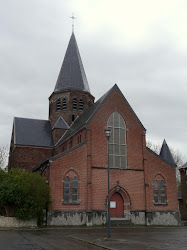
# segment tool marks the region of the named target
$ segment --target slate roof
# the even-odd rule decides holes
[[[87,109],[82,115],[77,118],[67,131],[61,138],[57,143],[55,146],[58,145],[78,131],[78,130],[87,125],[102,105],[106,99],[114,89],[115,88],[117,88],[121,94],[124,99],[127,103],[141,125],[144,130],[146,130],[138,118],[130,105],[127,101],[118,87],[116,83],[111,89],[107,92],[96,102]]]
[[[72,89],[90,92],[89,86],[88,83],[84,69],[82,62],[77,44],[74,33],[72,33],[68,46],[64,59],[55,87],[54,92],[62,91]]]
[[[160,156],[162,157],[168,162],[173,165],[177,165],[176,164],[174,160],[170,150],[165,140],[166,139],[164,139],[160,152]]]
[[[61,117],[59,117],[57,121],[53,127],[54,130],[55,128],[58,129],[69,129],[69,127],[65,120]]]
[[[56,145],[60,144],[62,142],[72,135],[81,128],[86,125],[87,125],[90,120],[94,115],[97,111],[104,101],[106,97],[111,90],[111,89],[106,93],[96,102],[92,105],[85,111],[84,112],[81,116],[77,117],[74,122],[66,132],[57,143]]]
[[[29,119],[25,118],[21,118],[15,117],[14,120],[14,145],[32,146],[49,147],[53,147],[54,145],[52,133],[51,122],[48,120]]]

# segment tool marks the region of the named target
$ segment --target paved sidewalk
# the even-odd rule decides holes
[[[20,250],[65,250],[72,249],[74,250],[79,249],[83,250],[90,249],[88,250],[103,249],[123,249],[127,250],[136,249],[140,250],[153,249],[166,249],[170,250],[174,249],[187,250],[187,227],[128,227],[112,228],[111,232],[112,236],[111,240],[106,240],[107,232],[107,227],[72,227],[67,227],[65,228],[54,228],[32,229],[12,229],[6,230],[0,229],[0,250],[11,250],[15,249]]]
[[[69,236],[74,239],[107,249],[128,249],[126,250],[135,249],[176,249],[187,249],[187,228],[183,227],[153,228],[144,227],[138,228],[130,228],[112,228],[112,238],[109,240],[106,238],[107,232],[106,228],[101,230],[96,231],[94,230],[86,233],[82,233],[76,234]]]

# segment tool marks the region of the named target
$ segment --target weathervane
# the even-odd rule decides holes
[[[76,18],[75,17],[73,12],[71,17],[70,17],[72,20],[72,32],[74,32],[74,19],[78,19]]]

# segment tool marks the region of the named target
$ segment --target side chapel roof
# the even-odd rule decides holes
[[[74,33],[72,33],[66,52],[62,65],[56,84],[54,91],[55,92],[67,90],[71,89],[84,91],[86,92],[90,92],[89,86],[88,83],[86,76],[81,58],[77,44]]]
[[[54,144],[53,139],[52,133],[51,122],[48,120],[31,119],[15,117],[14,120],[14,145],[30,146],[49,147],[53,147]]]
[[[166,139],[164,139],[160,152],[160,156],[169,163],[173,165],[177,165],[176,164],[174,160],[170,150],[165,140]]]

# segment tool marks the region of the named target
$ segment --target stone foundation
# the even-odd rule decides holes
[[[130,214],[131,214],[130,219],[131,223],[135,224],[136,225],[146,225],[145,216],[145,211],[131,211]]]
[[[157,225],[172,226],[176,226],[180,225],[180,215],[179,211],[147,211],[146,214],[146,223],[148,226],[153,225]]]
[[[52,210],[48,212],[47,221],[47,225],[54,226],[76,226],[85,225],[89,226],[98,225],[105,225],[107,221],[107,212],[105,211],[52,211]],[[159,226],[157,225],[164,226],[176,226],[180,225],[180,216],[179,211],[146,211],[148,212],[142,211],[129,211],[129,215],[128,219],[129,223],[136,225]]]
[[[96,225],[101,225],[106,224],[107,213],[104,211],[52,211],[52,210],[48,212],[47,221],[47,225],[54,226],[72,226],[85,225],[89,226]]]

